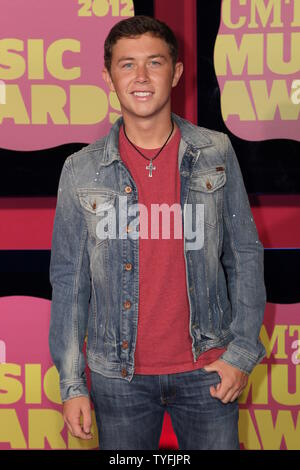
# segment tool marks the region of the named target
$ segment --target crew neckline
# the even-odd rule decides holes
[[[153,152],[157,151],[162,147],[152,148],[145,148],[134,144],[136,148],[137,148],[142,151],[147,152]],[[175,132],[170,140],[169,140],[164,148],[168,147],[171,143],[177,136],[179,129],[178,125],[177,128],[176,127]],[[130,145],[130,144],[127,139],[124,132],[124,127],[122,124],[121,128],[123,135],[124,138],[127,144]]]

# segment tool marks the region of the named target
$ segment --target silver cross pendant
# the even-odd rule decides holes
[[[153,167],[152,160],[150,160],[150,164],[147,166],[146,167],[147,170],[149,170],[149,175],[147,176],[152,177],[152,170],[156,170],[156,168],[154,165]]]

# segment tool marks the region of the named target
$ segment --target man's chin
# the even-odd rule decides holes
[[[150,109],[150,107],[142,109],[142,106],[137,109],[130,109],[126,108],[126,109],[121,107],[121,112],[124,118],[128,117],[130,119],[147,119],[155,117],[163,113],[163,107],[158,109]]]
[[[121,110],[123,117],[126,117],[127,116],[131,118],[138,119],[146,118],[150,118],[157,114],[157,111],[143,110],[133,110],[127,111],[129,110],[123,111]]]

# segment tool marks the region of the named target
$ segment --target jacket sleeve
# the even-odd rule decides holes
[[[262,325],[266,303],[266,292],[264,280],[264,248],[259,239],[256,226],[253,217],[239,164],[233,148],[228,136],[224,134],[226,150],[226,166],[227,182],[224,188],[223,223],[223,249],[221,260],[227,276],[228,293],[232,310],[232,321],[230,327],[234,337],[220,359],[249,374],[253,369],[266,355],[265,349],[259,338],[260,330]]]
[[[52,286],[52,293],[51,314],[49,332],[49,346],[52,359],[58,371],[60,380],[60,390],[62,402],[78,396],[89,396],[86,382],[85,367],[85,360],[83,352],[83,348],[87,325],[90,293],[89,259],[87,249],[87,229],[74,186],[74,179],[72,165],[72,157],[68,157],[65,162],[60,176],[52,239],[50,266],[50,282]]]

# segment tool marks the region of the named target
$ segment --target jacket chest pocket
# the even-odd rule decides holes
[[[216,227],[218,222],[218,214],[221,215],[222,203],[223,187],[226,181],[226,173],[224,167],[220,166],[197,172],[191,176],[189,187],[189,195],[188,202],[194,204],[204,204],[204,223],[209,226]]]
[[[108,238],[114,238],[116,235],[116,225],[115,210],[116,194],[108,190],[84,189],[78,189],[78,195],[87,225],[90,236],[94,238],[98,245]]]

